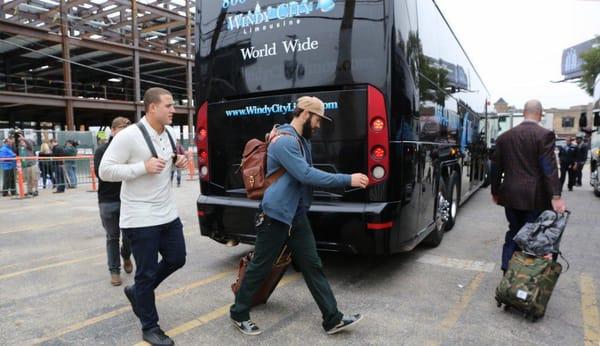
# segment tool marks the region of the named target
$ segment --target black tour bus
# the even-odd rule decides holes
[[[201,192],[197,204],[201,234],[224,244],[252,243],[256,240],[253,219],[259,203],[246,198],[238,168],[244,144],[251,138],[262,138],[275,124],[288,122],[297,96],[312,95],[321,98],[333,123],[322,122],[320,131],[312,138],[314,167],[330,172],[365,172],[371,180],[367,189],[316,189],[309,216],[319,250],[364,254],[388,254],[411,250],[422,241],[436,247],[455,222],[459,205],[480,187],[484,179],[487,161],[485,123],[488,92],[477,72],[434,1],[427,0],[335,0],[198,0],[197,4],[195,77],[197,114],[196,141],[198,150]]]

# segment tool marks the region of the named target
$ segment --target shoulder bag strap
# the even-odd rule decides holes
[[[151,140],[148,132],[144,125],[140,122],[138,122],[137,125],[141,132],[153,157],[158,159],[158,156],[155,148]]]

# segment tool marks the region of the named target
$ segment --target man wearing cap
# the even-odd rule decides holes
[[[108,261],[108,269],[111,275],[111,285],[118,286],[122,284],[120,274],[121,262],[119,253],[123,259],[123,268],[126,273],[131,273],[133,269],[130,246],[128,239],[124,235],[122,238],[122,245],[119,252],[119,247],[121,232],[119,225],[120,211],[120,200],[121,182],[109,182],[99,179],[98,198],[101,221],[106,233],[106,248]],[[96,176],[99,176],[99,170],[100,164],[106,150],[118,132],[129,126],[131,122],[126,117],[118,117],[112,120],[111,131],[111,136],[108,142],[98,147],[94,155],[94,167]]]
[[[257,335],[262,332],[250,319],[250,313],[252,298],[268,275],[276,259],[286,243],[292,254],[292,258],[297,269],[302,272],[305,281],[322,314],[323,320],[322,326],[328,334],[333,334],[357,322],[363,317],[359,314],[345,316],[338,310],[335,298],[328,282],[322,270],[322,263],[317,253],[315,240],[307,215],[312,199],[312,187],[330,188],[350,186],[364,188],[368,185],[368,177],[362,173],[348,174],[333,174],[322,171],[313,167],[310,140],[322,120],[333,121],[325,115],[323,102],[316,97],[304,96],[298,99],[291,123],[277,127],[271,135],[272,139],[267,152],[267,176],[272,175],[282,167],[287,171],[266,190],[257,215],[257,234],[254,257],[248,266],[235,299],[235,304],[230,307],[230,316],[235,326],[243,333],[249,335]]]

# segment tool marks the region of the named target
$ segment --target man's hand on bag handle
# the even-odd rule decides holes
[[[175,165],[178,168],[184,168],[188,167],[189,162],[186,156],[184,155],[177,155],[177,159]]]
[[[356,173],[351,175],[351,186],[354,187],[366,188],[369,182],[369,181],[368,177],[364,174],[360,173]]]
[[[154,157],[144,162],[146,163],[143,164],[145,164],[146,172],[150,174],[160,174],[165,167],[166,167],[166,161],[162,159]]]
[[[566,204],[562,198],[563,197],[558,196],[554,196],[552,199],[552,204],[553,210],[557,212],[558,213],[564,213],[566,210]]]

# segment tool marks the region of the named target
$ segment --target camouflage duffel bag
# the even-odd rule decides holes
[[[509,307],[515,308],[533,321],[545,315],[546,307],[558,278],[562,271],[562,265],[555,261],[541,257],[529,256],[519,251],[515,252],[509,263],[508,269],[496,290],[496,300],[499,307],[503,304]]]

